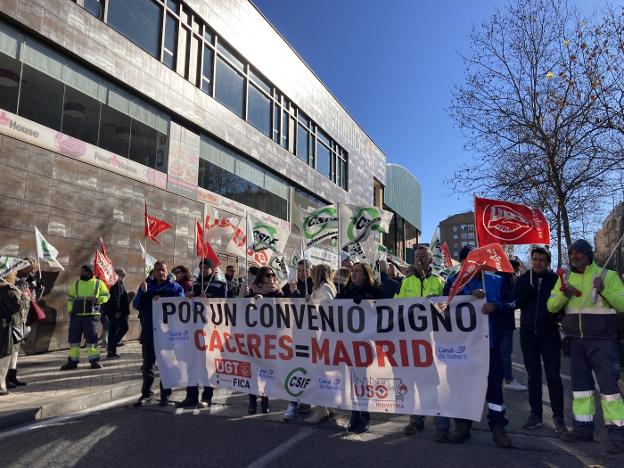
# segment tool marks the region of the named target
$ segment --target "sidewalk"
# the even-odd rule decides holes
[[[86,353],[82,352],[79,368],[73,371],[60,371],[60,367],[67,361],[67,351],[63,351],[18,357],[18,378],[29,385],[10,390],[10,395],[0,397],[0,430],[19,425],[30,423],[36,420],[64,414],[95,406],[118,399],[140,394],[142,380],[141,371],[141,345],[136,341],[132,341],[117,349],[121,359],[106,361],[106,349],[100,348],[102,355],[102,369],[92,370],[87,362]]]

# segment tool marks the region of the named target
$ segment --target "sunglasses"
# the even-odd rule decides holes
[[[267,277],[276,277],[275,273],[268,273],[263,276]]]

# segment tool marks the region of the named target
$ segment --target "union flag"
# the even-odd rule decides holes
[[[156,237],[161,233],[172,227],[171,225],[164,221],[152,216],[148,214],[147,205],[145,201],[144,220],[144,236],[150,239],[160,245],[160,243]]]
[[[525,205],[509,202],[475,197],[475,213],[476,231],[478,246],[492,243],[507,244],[550,244],[550,228],[542,211],[536,208],[532,208]]]
[[[220,261],[217,255],[212,247],[209,242],[204,239],[204,231],[202,227],[200,222],[196,218],[196,227],[195,231],[196,241],[196,254],[199,258],[212,260],[214,264],[214,268],[216,268],[220,265]]]
[[[94,259],[94,276],[104,282],[108,289],[109,289],[116,283],[118,278],[111,260],[107,255],[107,251],[103,241],[100,237],[101,251],[97,248]]]

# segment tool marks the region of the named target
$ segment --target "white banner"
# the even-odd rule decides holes
[[[222,300],[200,299],[162,299],[154,302],[154,337],[160,375],[165,388],[202,384],[281,399],[344,409],[391,413],[434,415],[480,420],[486,391],[489,356],[487,317],[480,312],[483,301],[462,295],[448,312],[441,313],[432,301],[441,303],[445,298],[362,301],[359,305],[349,300],[336,300],[319,303],[307,302],[303,299],[242,299]]]

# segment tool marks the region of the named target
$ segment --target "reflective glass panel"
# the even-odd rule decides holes
[[[102,104],[101,113],[101,120],[99,141],[98,146],[127,158],[129,147],[131,118],[127,115],[107,105]]]
[[[254,85],[249,85],[248,121],[258,129],[268,136],[271,136],[271,100],[258,90]]]
[[[100,102],[85,94],[67,85],[65,91],[65,95],[63,107],[62,132],[94,145],[97,145],[100,114]]]
[[[109,0],[107,23],[112,27],[138,46],[156,58],[160,58],[160,43],[162,8],[152,0]]]
[[[216,92],[216,99],[221,103],[234,112],[243,119],[244,89],[244,78],[218,56],[217,61]]]
[[[61,130],[61,123],[64,87],[63,83],[29,66],[24,64],[23,68],[22,81],[18,114],[24,117],[39,123],[47,127],[57,130]]]

